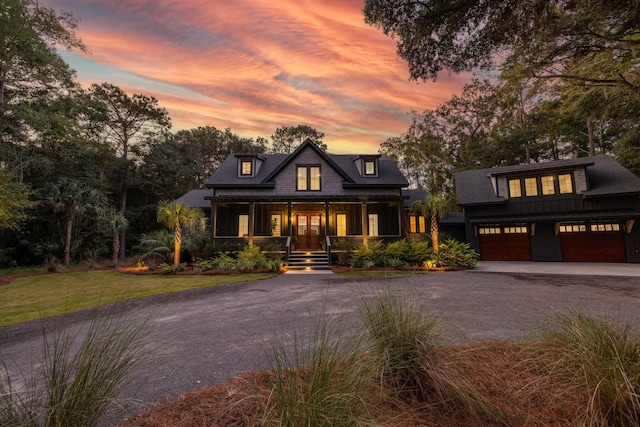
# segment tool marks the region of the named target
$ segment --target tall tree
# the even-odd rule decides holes
[[[327,151],[327,145],[323,143],[324,133],[317,130],[307,125],[300,124],[294,127],[281,127],[276,129],[274,134],[271,136],[272,142],[271,152],[276,153],[290,154],[305,141],[309,139],[323,151]]]
[[[28,210],[36,204],[28,198],[34,193],[27,184],[17,181],[10,172],[6,171],[0,170],[0,230],[6,229],[13,230],[19,229],[28,215]]]
[[[526,73],[539,78],[572,80],[597,85],[624,87],[636,93],[640,90],[640,40],[637,35],[640,30],[640,0],[502,0],[488,1],[466,0],[425,0],[416,2],[412,0],[365,0],[364,14],[366,22],[380,28],[385,34],[398,39],[398,54],[408,62],[411,78],[416,79],[435,79],[444,68],[455,72],[472,71],[478,68],[491,69],[510,63],[524,64]]]
[[[104,195],[100,192],[79,181],[66,178],[61,178],[55,183],[47,185],[43,191],[43,200],[47,205],[51,207],[54,213],[59,213],[62,215],[65,239],[64,250],[64,265],[70,265],[71,242],[74,222],[78,216],[82,215],[90,211],[96,213],[101,213],[106,203]]]
[[[203,215],[200,209],[189,207],[182,203],[173,201],[164,201],[159,204],[157,212],[157,220],[167,226],[169,229],[174,231],[174,265],[180,265],[180,255],[182,240],[182,229],[197,223],[201,219]]]
[[[104,107],[102,119],[105,125],[105,137],[121,158],[121,170],[120,213],[126,216],[129,172],[131,165],[129,154],[131,146],[144,137],[155,137],[169,130],[171,126],[170,119],[167,110],[159,106],[156,98],[140,94],[128,95],[121,89],[114,85],[107,83],[99,85],[94,84],[91,89],[93,96],[103,103]],[[125,257],[125,236],[126,230],[122,229],[120,235],[120,260]]]

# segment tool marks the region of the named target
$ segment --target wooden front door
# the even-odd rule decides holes
[[[321,214],[296,214],[297,231],[296,236],[297,240],[296,245],[296,250],[312,250],[321,249],[321,232]]]

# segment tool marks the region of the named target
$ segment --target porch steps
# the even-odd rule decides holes
[[[287,268],[290,270],[331,270],[327,253],[323,251],[292,251],[289,256],[289,260]]]

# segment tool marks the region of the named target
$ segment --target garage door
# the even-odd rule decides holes
[[[559,233],[561,244],[563,261],[570,262],[626,262],[623,230],[619,224],[604,224],[561,224],[559,227]]]
[[[479,239],[480,259],[490,261],[531,261],[531,248],[528,230],[528,226],[524,225],[519,225],[515,226],[479,226]]]

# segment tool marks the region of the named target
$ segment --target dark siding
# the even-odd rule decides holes
[[[555,228],[553,223],[536,223],[535,234],[531,237],[532,259],[534,261],[558,262],[562,261],[562,252],[559,238],[555,233]]]

